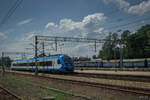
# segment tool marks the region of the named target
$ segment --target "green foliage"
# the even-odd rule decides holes
[[[38,57],[38,58],[41,57],[45,57],[46,56],[45,53],[41,53]]]
[[[97,58],[96,55],[92,55],[94,56],[91,58],[96,59]]]
[[[11,62],[12,62],[10,58],[11,57],[3,57],[3,62],[4,66],[9,67],[11,66]],[[0,67],[2,64],[2,58],[0,58]]]
[[[125,30],[121,35],[121,42],[124,46],[123,50],[123,54],[124,58],[128,58],[128,53],[129,53],[127,49],[127,42],[128,38],[130,35],[130,31],[129,30]]]
[[[102,49],[99,53],[98,57],[104,59],[110,60],[111,59],[116,59],[120,56],[118,56],[119,50],[117,46],[119,43],[118,34],[116,33],[111,34],[113,33],[109,33],[109,34],[106,38],[106,42],[103,44]]]
[[[150,47],[149,49],[150,45],[149,46],[150,42],[150,25],[146,25],[144,26],[143,26],[136,32],[128,37],[127,42],[127,48],[126,48],[128,51],[128,58],[141,58],[150,57]]]
[[[120,55],[118,46],[120,43],[123,44],[123,57],[126,58],[145,58],[150,57],[150,24],[143,26],[136,32],[132,34],[131,35],[129,30],[125,30],[121,35],[121,39],[119,39],[117,33],[112,33],[114,34],[110,33],[106,38],[106,40],[102,47],[102,50],[99,51],[99,53],[98,57],[100,58],[109,60],[110,59],[118,59]]]

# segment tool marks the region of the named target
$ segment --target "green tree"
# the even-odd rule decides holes
[[[133,34],[128,37],[127,40],[127,46],[128,54],[128,58],[141,58],[150,57],[150,49],[146,49],[149,48],[150,40],[150,24],[143,26]]]
[[[11,66],[11,62],[12,62],[10,58],[11,57],[3,57],[3,62],[4,66],[9,67]],[[2,65],[1,62],[2,58],[0,58],[0,67]]]
[[[38,58],[41,57],[45,57],[46,56],[44,52],[44,54],[42,53],[40,54],[39,54]]]
[[[132,33],[128,30],[125,30],[121,35],[121,39],[118,39],[118,37],[117,33],[109,33],[109,34],[106,38],[106,40],[103,45],[102,48],[103,49],[99,51],[98,57],[100,58],[109,60],[110,59],[118,59],[120,57],[119,48],[116,46],[120,43],[124,45],[123,52],[124,50],[124,58],[146,58],[150,57],[150,24],[143,26],[134,33],[133,34],[129,34]]]
[[[99,53],[98,57],[104,59],[110,60],[111,59],[117,59],[118,57],[118,51],[119,51],[117,47],[117,46],[119,42],[118,39],[119,41],[118,36],[118,34],[116,33],[111,34],[113,33],[109,33],[109,34],[106,38],[106,40],[102,47],[102,50],[99,51]]]
[[[124,58],[128,58],[128,53],[127,44],[127,40],[130,35],[131,32],[128,30],[127,30],[123,31],[123,33],[121,35],[121,43],[122,43],[124,48],[123,49],[123,56]]]
[[[129,30],[125,30],[121,35],[121,40],[123,44],[126,44],[128,36],[129,36],[131,32]]]
[[[96,55],[93,55],[92,58],[95,59],[97,58]]]

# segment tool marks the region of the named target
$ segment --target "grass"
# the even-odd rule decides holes
[[[30,84],[27,82],[27,81],[19,79],[19,80],[15,78],[11,77],[7,77],[7,79],[9,82],[16,83],[22,86],[26,86]]]
[[[52,94],[56,99],[54,100],[66,100],[66,99],[69,95],[68,94],[58,93],[60,92],[51,91],[48,89],[46,89],[47,92]]]
[[[36,86],[31,86],[31,84],[36,84],[36,80],[32,80],[32,78],[30,79],[25,78],[21,77],[12,76],[8,75],[10,76],[5,77],[4,81],[6,81],[10,83],[12,83],[20,87],[21,89],[21,87],[25,89],[27,89],[27,91],[25,90],[22,91],[26,92],[30,91],[28,89],[32,90],[29,92],[33,93],[29,96],[32,96],[38,98],[38,99],[42,97],[50,95],[55,97],[55,100],[66,100],[69,96],[68,94],[64,94],[59,92],[48,90],[50,89],[45,89],[38,87],[35,85]],[[56,84],[52,84],[48,83],[46,85],[42,83],[42,80],[40,85],[44,85],[45,87],[52,88],[60,89],[62,87],[57,86]],[[37,82],[38,84],[40,83],[38,82]],[[31,92],[32,91],[34,92]]]

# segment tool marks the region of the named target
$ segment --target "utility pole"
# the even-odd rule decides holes
[[[42,44],[43,54],[43,58],[45,55],[45,53],[44,48],[45,50],[44,44],[44,40]]]
[[[55,46],[57,52],[57,38],[55,38]]]
[[[37,40],[37,36],[35,36],[35,74],[37,77],[38,73],[37,60],[37,47],[38,41]]]
[[[95,42],[95,53],[96,51],[96,40]]]
[[[121,42],[120,45],[120,68],[123,68],[123,46]]]
[[[1,64],[2,68],[1,66],[2,70],[2,76],[4,77],[5,76],[5,72],[4,63],[4,58],[3,60],[4,56],[4,52],[2,52]]]
[[[25,59],[25,52],[23,52],[22,55],[22,60]]]

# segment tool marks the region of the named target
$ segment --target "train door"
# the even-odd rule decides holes
[[[47,70],[46,64],[46,60],[47,59],[43,58],[42,66],[41,66],[44,72],[45,71]]]
[[[52,59],[52,67],[54,70],[55,64],[55,59]]]
[[[57,64],[56,59],[53,59],[53,68],[57,68]]]
[[[53,63],[52,60],[48,60],[50,61],[46,61],[47,71],[48,69],[53,67]]]
[[[55,62],[55,67],[60,68],[61,66],[61,64],[60,59],[56,59]]]

